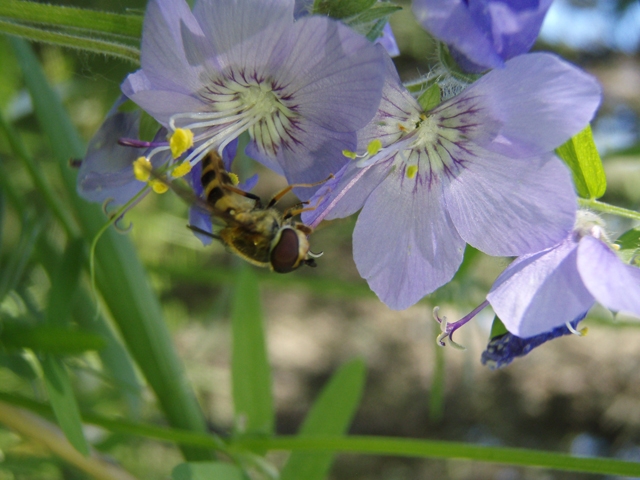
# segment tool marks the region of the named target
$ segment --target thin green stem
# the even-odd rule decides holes
[[[395,438],[355,436],[279,436],[268,438],[243,438],[235,440],[230,446],[263,450],[285,450],[323,452],[354,453],[411,457],[470,460],[508,465],[545,468],[568,471],[627,476],[640,476],[640,463],[603,458],[579,458],[560,453],[515,448],[491,447],[452,442]]]
[[[580,198],[579,201],[580,206],[585,207],[601,212],[619,216],[627,218],[634,220],[640,221],[640,212],[635,211],[615,206],[599,201],[595,199],[586,199]]]
[[[140,58],[140,50],[137,48],[114,42],[67,34],[43,30],[38,28],[21,25],[6,21],[0,19],[0,33],[4,33],[25,38],[29,40],[34,41],[58,45],[96,53],[103,54],[125,59],[134,63],[139,64]]]
[[[102,226],[93,239],[91,244],[89,257],[90,271],[91,287],[94,294],[97,294],[97,290],[95,268],[96,248],[99,240],[109,227],[116,223],[129,209],[145,195],[147,194],[150,188],[148,184],[142,189],[114,214],[110,216],[109,220]],[[99,305],[98,300],[95,304]]]
[[[3,0],[0,4],[0,16],[26,22],[35,22],[57,27],[72,27],[99,33],[127,36],[137,39],[141,37],[143,18],[139,15],[127,15],[69,7],[17,0]]]

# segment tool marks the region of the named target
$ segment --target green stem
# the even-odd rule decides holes
[[[411,457],[470,460],[518,466],[547,468],[559,470],[626,476],[640,476],[640,463],[603,458],[578,458],[566,454],[526,449],[482,446],[455,442],[361,436],[301,436],[293,437],[279,436],[268,438],[247,438],[237,439],[231,446],[263,450],[286,450],[324,452],[354,453]]]
[[[17,0],[3,0],[0,4],[0,16],[26,22],[35,22],[57,27],[72,27],[99,33],[127,36],[137,39],[141,38],[143,18],[138,15],[127,15],[69,7]]]
[[[25,38],[32,41],[54,44],[86,51],[114,56],[128,60],[139,65],[140,57],[139,49],[119,43],[66,34],[43,30],[38,28],[21,25],[6,21],[0,19],[0,32]]]
[[[627,218],[634,220],[640,221],[640,212],[635,211],[607,204],[599,201],[595,199],[587,199],[579,198],[579,202],[580,206],[592,209],[601,212],[619,216]]]

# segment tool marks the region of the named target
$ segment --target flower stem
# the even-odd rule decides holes
[[[579,203],[582,207],[586,207],[597,211],[627,218],[634,220],[640,221],[640,212],[635,211],[624,208],[611,205],[599,201],[595,199],[586,199],[580,198]]]

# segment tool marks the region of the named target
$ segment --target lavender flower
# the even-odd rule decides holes
[[[318,209],[303,215],[303,220],[315,227],[321,220],[348,216],[362,208],[354,232],[353,245],[356,267],[383,302],[395,309],[406,308],[451,279],[461,263],[465,242],[491,255],[510,256],[538,251],[559,242],[572,227],[575,215],[576,201],[568,170],[552,152],[559,145],[584,128],[595,112],[600,100],[600,88],[592,77],[550,54],[531,54],[510,59],[503,69],[490,72],[458,95],[426,113],[401,84],[389,59],[388,76],[379,110],[369,125],[359,132],[358,146],[364,157],[345,166],[335,178],[317,192]]]
[[[248,131],[252,139],[247,149],[249,155],[279,173],[283,173],[291,183],[317,181],[342,167],[346,161],[339,152],[356,146],[355,132],[371,119],[379,102],[383,78],[383,51],[339,22],[323,17],[304,17],[294,22],[294,0],[198,0],[192,13],[184,0],[153,0],[149,3],[144,25],[141,52],[142,69],[128,76],[122,87],[124,93],[172,133],[179,131],[193,131],[193,146],[187,149],[184,160],[194,166],[211,148],[223,152],[226,146],[243,132]]]
[[[544,18],[553,0],[413,0],[413,10],[420,24],[435,37],[448,45],[451,53],[462,69],[471,73],[477,73],[485,70],[504,66],[506,60],[529,51],[536,40]]]
[[[486,298],[509,332],[519,337],[526,338],[548,332],[586,314],[596,301],[612,311],[624,311],[640,316],[640,269],[622,262],[608,243],[599,220],[592,214],[580,213],[574,231],[557,245],[537,253],[523,256],[514,261],[498,278]]]

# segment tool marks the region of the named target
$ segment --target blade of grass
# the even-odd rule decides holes
[[[72,27],[89,30],[94,33],[113,34],[127,36],[139,39],[141,35],[143,19],[141,15],[128,15],[77,8],[38,3],[30,1],[12,0],[3,0],[0,4],[0,16],[16,20],[32,22],[58,27]]]
[[[50,354],[45,354],[40,361],[43,373],[45,386],[58,424],[72,446],[86,457],[89,453],[89,447],[83,433],[79,408],[74,395],[70,379],[66,368],[60,359]]]
[[[366,368],[363,360],[357,359],[342,366],[332,377],[319,396],[306,418],[300,430],[300,434],[304,435],[327,434],[345,434],[348,428],[360,402],[365,382]],[[334,453],[328,452],[293,452],[281,472],[280,480],[321,480],[326,478],[334,459]]]
[[[263,326],[259,286],[257,278],[250,266],[243,263],[239,265],[231,313],[233,342],[232,353],[232,375],[233,397],[236,415],[243,422],[241,432],[269,434],[273,432],[275,422],[271,389],[271,374],[267,356]]]
[[[163,318],[159,301],[150,288],[146,275],[128,238],[123,237],[110,228],[102,238],[96,252],[97,260],[97,282],[99,289],[121,332],[127,346],[154,391],[170,423],[176,427],[202,432],[206,431],[205,422],[192,390],[186,381],[182,367],[171,342],[171,338]],[[89,204],[76,195],[76,173],[68,169],[68,159],[84,157],[84,146],[55,93],[48,84],[33,52],[25,42],[18,39],[10,40],[25,76],[25,81],[32,97],[37,117],[51,144],[54,154],[60,165],[65,188],[78,218],[86,240],[91,242],[106,220],[99,206]],[[212,458],[210,452],[199,448],[183,447],[183,452],[188,460],[204,460]]]

